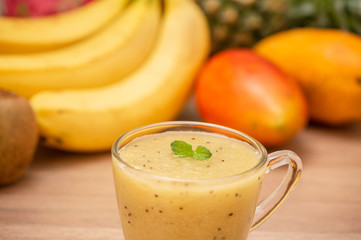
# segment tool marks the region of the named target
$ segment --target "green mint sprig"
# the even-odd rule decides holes
[[[176,140],[171,143],[171,148],[175,156],[184,158],[185,157],[191,157],[198,160],[205,160],[209,159],[212,155],[212,153],[205,147],[200,145],[196,148],[195,152],[194,150],[193,152],[192,145],[184,141],[180,140]]]

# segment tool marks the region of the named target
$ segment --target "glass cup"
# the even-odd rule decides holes
[[[299,180],[302,168],[302,163],[300,159],[294,152],[286,150],[274,152],[268,155],[265,148],[257,141],[251,137],[239,131],[218,125],[200,122],[177,121],[152,124],[135,129],[120,136],[115,142],[112,149],[114,179],[120,217],[125,240],[219,240],[223,239],[232,240],[247,240],[248,233],[268,218],[284,201]],[[248,170],[232,176],[210,179],[180,179],[154,175],[144,172],[129,165],[120,158],[118,152],[125,145],[137,137],[168,131],[202,131],[220,134],[246,142],[257,152],[259,157],[258,162],[255,166]],[[279,167],[288,165],[288,170],[279,186],[263,200],[258,202],[259,192],[264,175]]]

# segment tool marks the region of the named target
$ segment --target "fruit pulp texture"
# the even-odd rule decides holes
[[[246,143],[235,139],[212,133],[180,131],[146,135],[135,139],[119,150],[119,157],[125,162],[137,170],[127,167],[117,159],[113,158],[114,177],[120,214],[125,240],[210,240],[219,239],[237,240],[246,239],[253,220],[254,213],[263,176],[265,171],[265,167],[255,169],[239,176],[239,174],[256,166],[260,159],[259,153]],[[173,155],[170,145],[173,140],[183,140],[192,145],[194,150],[199,144],[206,147],[212,152],[212,157],[207,160],[198,160],[191,158],[181,158]]]

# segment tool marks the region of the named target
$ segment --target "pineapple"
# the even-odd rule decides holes
[[[206,14],[211,29],[212,37],[212,51],[216,52],[220,50],[232,47],[250,47],[259,40],[274,33],[284,30],[297,27],[307,27],[338,28],[356,33],[361,35],[361,0],[195,0]]]

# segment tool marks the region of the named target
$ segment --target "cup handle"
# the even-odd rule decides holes
[[[251,230],[256,228],[275,212],[278,207],[282,204],[294,188],[299,180],[302,169],[302,163],[300,158],[294,152],[287,150],[273,152],[268,155],[268,163],[266,171],[266,174],[279,167],[286,165],[288,165],[288,169],[286,174],[281,183],[272,193],[263,200],[257,204],[256,210]]]

